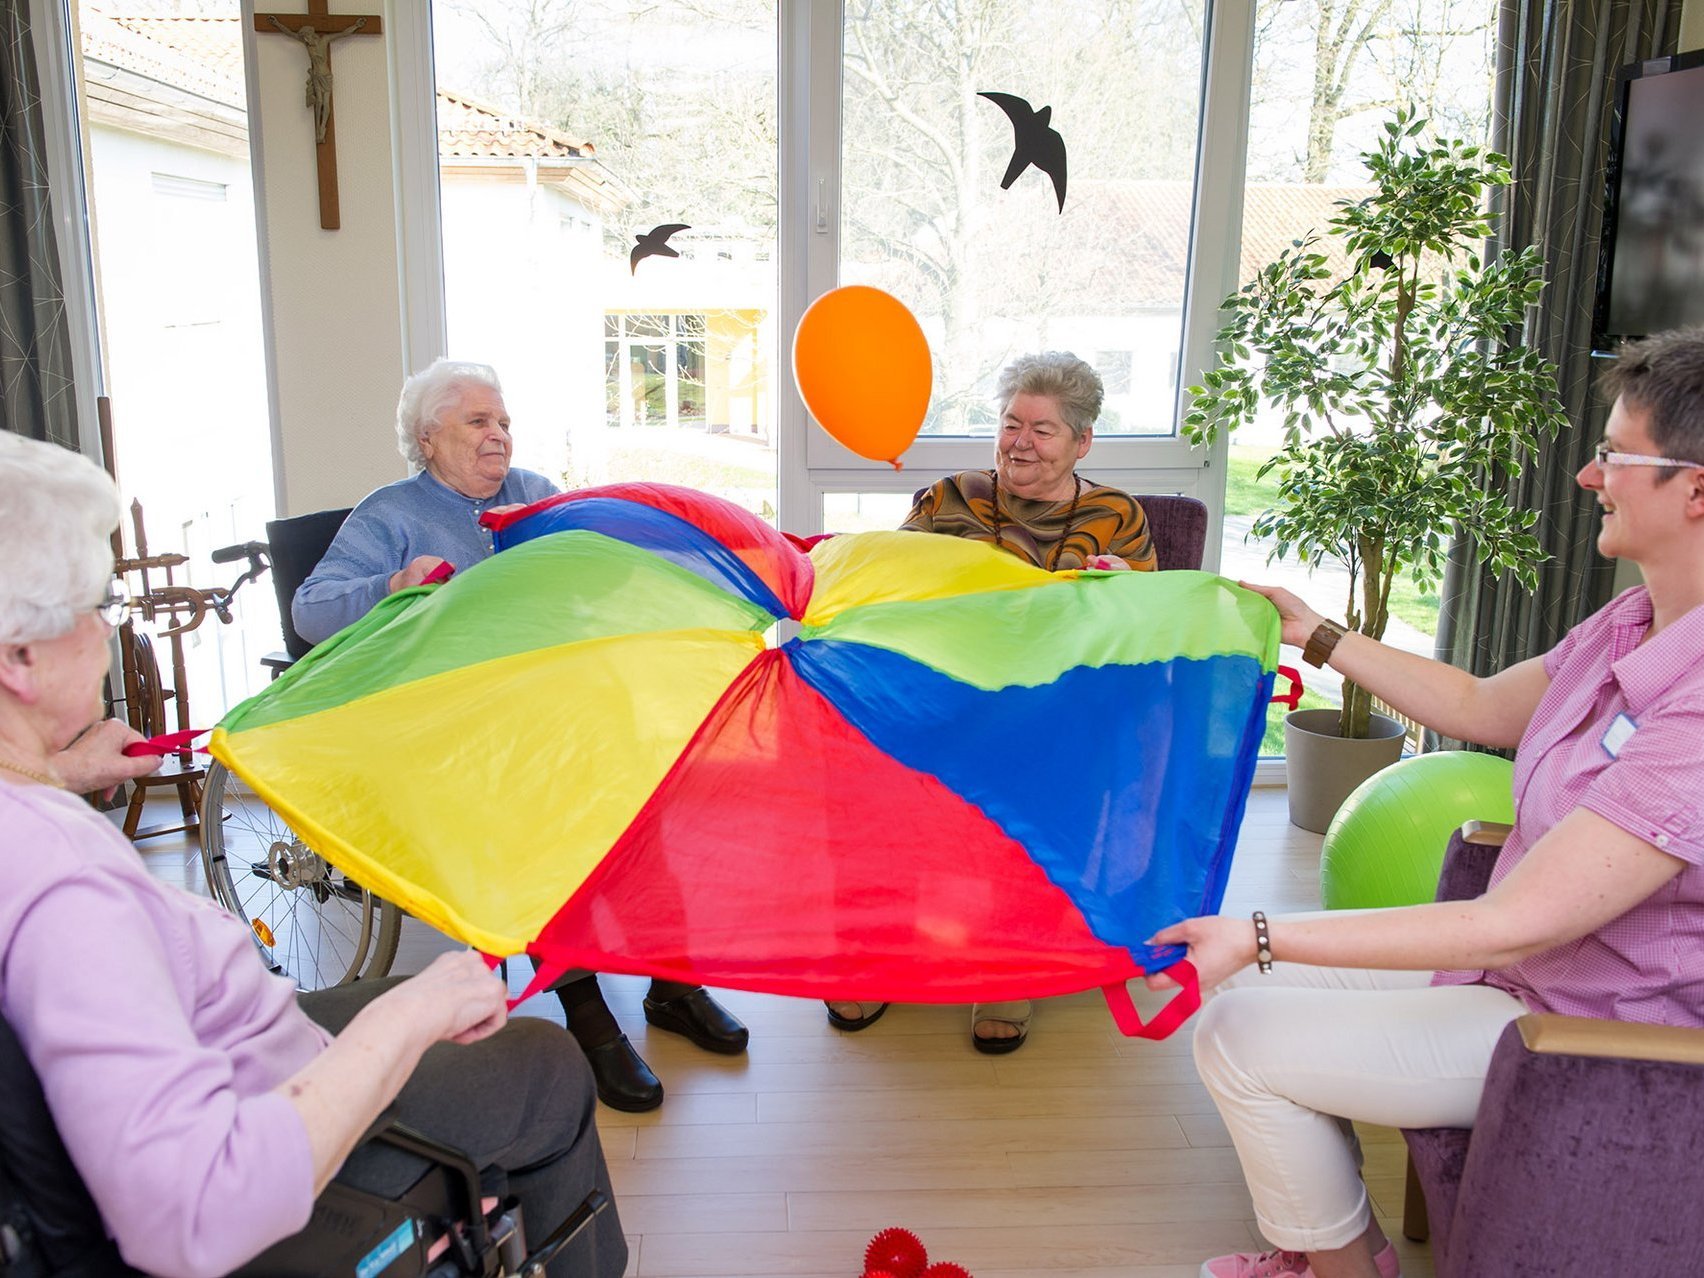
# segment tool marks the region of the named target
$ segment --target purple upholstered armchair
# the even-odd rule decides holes
[[[1175,494],[1140,494],[1135,497],[1143,508],[1159,570],[1200,570],[1204,557],[1208,508],[1199,499]],[[913,495],[913,503],[920,501],[928,488],[919,488]]]
[[[1437,1278],[1536,1278],[1567,1274],[1704,1274],[1704,1031],[1645,1026],[1552,1015],[1527,1015],[1510,1024],[1498,1042],[1473,1130],[1438,1128],[1404,1131],[1410,1154],[1410,1191],[1403,1231],[1416,1241],[1425,1239],[1428,1217]],[[1440,877],[1438,900],[1467,899],[1482,894],[1507,828],[1470,824],[1452,838]]]

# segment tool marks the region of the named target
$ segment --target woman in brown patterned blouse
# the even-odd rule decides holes
[[[1094,483],[1076,474],[1076,465],[1089,451],[1104,395],[1101,379],[1092,366],[1067,351],[1019,356],[1001,371],[995,395],[1001,414],[993,469],[962,472],[940,480],[920,496],[901,528],[970,538],[995,545],[1049,571],[1086,568],[1154,570],[1157,565],[1141,503],[1122,490]],[[1025,1041],[1033,1008],[1029,1000],[973,1004],[972,1042],[980,1052],[999,1054],[1016,1050]],[[827,1005],[830,1023],[844,1030],[862,1030],[880,1017],[888,1005],[831,1000]]]
[[[996,393],[1001,415],[993,469],[962,472],[942,479],[923,493],[902,525],[904,529],[954,535],[991,543],[1049,570],[1086,568],[1151,570],[1156,566],[1145,515],[1137,500],[1121,490],[1092,482],[1076,474],[1075,465],[1089,452],[1104,393],[1100,377],[1089,364],[1066,351],[1020,356],[1001,371]]]

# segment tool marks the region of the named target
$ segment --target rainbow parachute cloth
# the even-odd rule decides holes
[[[573,491],[498,520],[498,554],[441,585],[398,592],[225,718],[211,748],[331,863],[424,920],[492,954],[531,953],[547,976],[568,967],[639,973],[788,995],[938,1002],[1030,997],[1115,985],[1180,957],[1143,944],[1162,925],[1219,907],[1277,662],[1279,619],[1267,601],[1209,573],[1044,572],[988,545],[928,534],[876,532],[825,539],[808,552],[738,507],[687,489],[637,484]],[[798,636],[769,647],[764,635],[784,617],[803,624]]]

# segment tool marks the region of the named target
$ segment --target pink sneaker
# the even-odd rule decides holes
[[[1204,1262],[1198,1278],[1315,1278],[1304,1253],[1280,1250],[1259,1253],[1241,1253],[1223,1256]],[[1373,1258],[1381,1278],[1400,1278],[1399,1264],[1393,1243],[1388,1242]]]

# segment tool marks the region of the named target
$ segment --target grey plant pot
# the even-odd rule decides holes
[[[1324,833],[1344,800],[1363,780],[1401,758],[1405,729],[1399,721],[1376,712],[1370,715],[1368,739],[1344,739],[1338,735],[1339,711],[1334,708],[1295,710],[1285,716],[1285,744],[1288,780],[1288,800],[1290,823],[1308,831]]]

